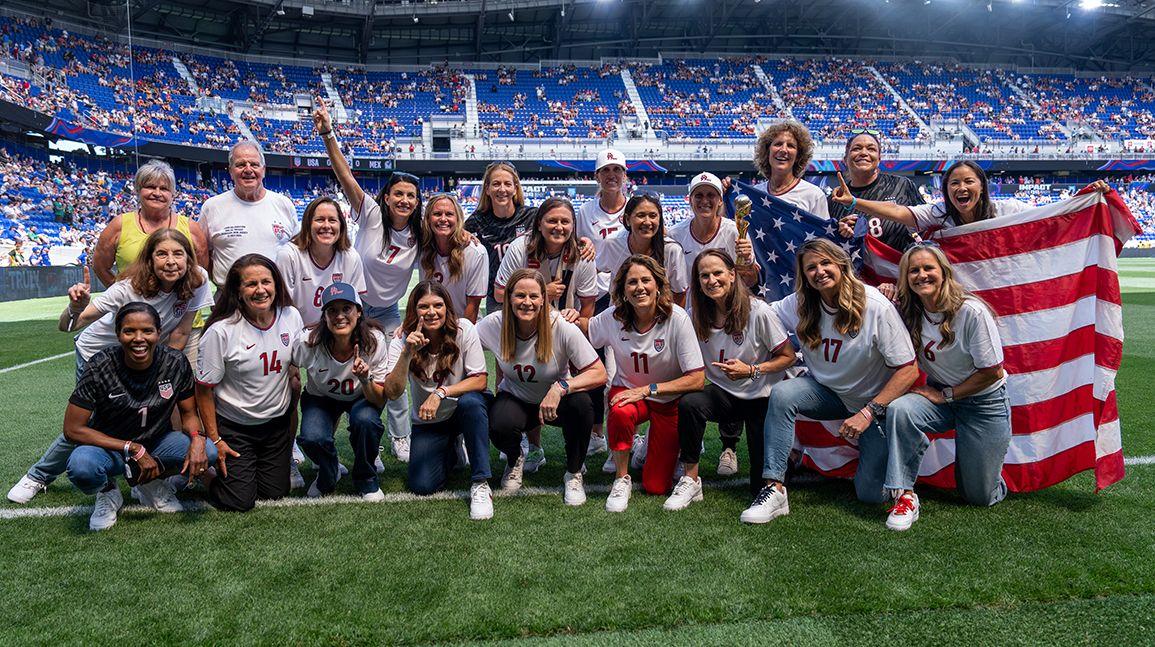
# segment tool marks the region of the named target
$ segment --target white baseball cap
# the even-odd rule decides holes
[[[708,185],[713,187],[717,191],[719,195],[723,195],[722,181],[715,175],[708,172],[702,172],[693,177],[689,186],[688,194],[692,194],[697,187],[703,185]]]
[[[626,169],[626,160],[624,156],[620,151],[613,149],[605,149],[598,154],[595,172],[606,166],[613,165],[618,165]]]

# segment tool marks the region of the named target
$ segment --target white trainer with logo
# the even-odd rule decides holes
[[[682,476],[675,485],[672,492],[663,505],[664,509],[670,511],[676,511],[685,509],[693,502],[703,501],[703,494],[702,483],[700,479],[694,479],[688,476]]]

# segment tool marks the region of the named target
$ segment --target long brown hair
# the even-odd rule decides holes
[[[456,197],[447,193],[442,193],[434,196],[427,202],[425,214],[421,222],[421,267],[426,276],[431,276],[435,271],[435,260],[438,253],[436,238],[430,223],[434,210],[434,206],[437,202],[446,200],[451,203],[456,215],[456,224],[454,232],[451,237],[451,246],[448,265],[450,274],[445,280],[456,280],[460,278],[464,270],[464,249],[471,244],[472,237],[464,228],[464,216],[463,211]]]
[[[943,174],[942,183],[942,189],[944,204],[944,217],[955,224],[960,225],[964,224],[961,215],[948,194],[950,178],[955,172],[963,168],[970,169],[976,176],[980,182],[982,191],[974,210],[974,222],[994,218],[994,211],[990,195],[988,178],[981,166],[970,160],[960,160],[949,166]]]
[[[547,296],[547,283],[543,275],[538,270],[524,268],[514,271],[511,275],[502,308],[501,354],[504,361],[513,361],[518,341],[517,332],[517,322],[511,298],[518,282],[525,280],[534,281],[542,292],[542,305],[538,312],[536,324],[535,355],[538,362],[545,363],[553,357],[552,340],[552,312]]]
[[[795,283],[799,321],[795,332],[802,345],[814,350],[821,342],[821,319],[823,304],[818,290],[809,285],[804,272],[804,259],[807,254],[814,254],[831,260],[839,267],[842,277],[839,287],[837,310],[834,325],[839,332],[846,335],[856,335],[863,325],[866,303],[865,285],[854,274],[849,257],[844,250],[827,239],[819,238],[806,243],[797,251]]]
[[[339,235],[334,245],[335,251],[345,251],[351,248],[346,217],[336,200],[328,196],[321,196],[309,203],[304,212],[300,231],[291,240],[297,248],[307,252],[313,242],[312,237],[311,226],[317,210],[321,205],[328,204],[335,209],[339,220],[340,228]]]
[[[492,213],[492,201],[488,195],[488,186],[494,172],[505,171],[511,174],[515,190],[513,201],[515,211],[525,205],[525,199],[519,174],[515,167],[510,162],[493,162],[486,167],[482,180],[481,193],[475,213]]]
[[[358,324],[353,328],[350,338],[350,343],[355,346],[359,346],[367,355],[371,355],[377,350],[377,338],[373,331],[379,331],[384,335],[385,331],[376,321],[366,316],[360,305],[355,304],[358,314]],[[320,344],[332,355],[336,338],[329,328],[326,316],[329,306],[326,306],[322,311],[321,322],[312,329],[306,342],[309,347],[315,347]],[[338,303],[340,301],[334,301],[329,304]]]
[[[545,237],[541,230],[542,223],[548,212],[558,208],[566,209],[571,216],[572,230],[569,238],[563,246],[561,257],[561,264],[575,262],[578,258],[578,243],[576,213],[571,202],[567,198],[554,196],[545,200],[537,209],[531,230],[525,234],[527,238],[526,247],[526,254],[527,260],[535,260],[544,265],[547,259],[546,244]]]
[[[974,295],[956,280],[952,266],[940,248],[934,244],[921,243],[912,246],[904,253],[900,261],[897,288],[900,313],[909,332],[916,351],[922,350],[921,320],[927,313],[920,297],[911,290],[909,273],[912,255],[917,252],[928,252],[937,260],[942,276],[942,284],[934,300],[935,309],[943,316],[939,328],[942,337],[941,348],[953,343],[956,335],[953,326],[955,316],[967,298],[972,298],[987,306],[980,298]]]
[[[734,276],[729,294],[724,299],[723,311],[725,315],[722,329],[728,334],[732,335],[743,332],[747,326],[751,310],[750,293],[744,283],[737,275],[735,262],[727,252],[719,249],[709,249],[701,252],[694,261],[691,274],[690,291],[692,310],[692,318],[696,334],[701,341],[707,340],[713,330],[719,307],[715,300],[704,293],[699,275],[701,261],[707,257],[718,258]]]
[[[213,308],[205,326],[206,330],[218,321],[226,320],[235,315],[243,316],[244,306],[240,298],[241,274],[244,269],[251,266],[259,265],[269,270],[273,279],[275,292],[273,306],[275,312],[293,305],[281,273],[274,262],[260,254],[253,253],[245,255],[236,260],[228,272],[224,284],[218,292],[219,299]]]
[[[629,222],[634,211],[644,203],[649,202],[657,207],[659,217],[657,229],[650,243],[650,249],[647,254],[664,266],[667,262],[665,255],[665,246],[666,240],[664,219],[661,202],[657,194],[649,193],[635,195],[628,200],[620,220],[627,231],[627,236],[632,232]],[[627,237],[627,251],[629,249]]]
[[[653,276],[658,288],[655,322],[659,323],[669,318],[673,310],[673,301],[665,271],[654,258],[639,254],[633,254],[622,265],[615,276],[611,292],[612,301],[615,308],[613,317],[621,323],[624,330],[632,330],[637,333],[637,318],[632,305],[628,301],[625,296],[627,275],[631,266],[640,265],[647,269]]]
[[[192,243],[186,235],[174,228],[161,228],[149,235],[135,260],[120,276],[119,280],[129,280],[133,290],[143,297],[152,298],[160,292],[162,282],[156,273],[152,257],[160,243],[169,240],[175,241],[183,248],[186,258],[186,273],[175,282],[173,289],[179,300],[187,301],[192,298],[194,293],[205,281],[198,268]]]
[[[418,283],[410,293],[402,326],[403,335],[407,335],[421,328],[417,305],[421,298],[430,295],[440,298],[445,304],[445,322],[442,329],[441,340],[436,359],[436,365],[429,371],[432,361],[431,343],[415,352],[410,364],[410,372],[420,380],[439,383],[452,372],[452,368],[460,354],[460,348],[457,342],[459,327],[453,302],[447,290],[439,282],[426,280]]]

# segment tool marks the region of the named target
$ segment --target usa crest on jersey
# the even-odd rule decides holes
[[[744,341],[744,333],[740,331],[733,334],[732,339],[733,343],[737,346],[741,346]]]
[[[173,309],[173,315],[175,318],[179,318],[183,317],[187,310],[188,302],[182,300],[174,304]]]
[[[290,342],[290,334],[286,332],[280,333],[280,339],[282,343],[285,347],[288,347]]]
[[[159,395],[165,400],[169,400],[173,395],[173,389],[171,381],[166,380],[158,384]]]
[[[655,352],[660,352],[664,349],[665,345],[665,338],[658,338],[654,340],[653,345]]]

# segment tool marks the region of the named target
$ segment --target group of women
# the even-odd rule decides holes
[[[486,169],[481,206],[467,222],[455,196],[440,193],[423,202],[418,178],[396,172],[375,198],[363,192],[349,171],[323,106],[314,117],[359,228],[353,241],[339,204],[321,197],[306,207],[300,233],[271,259],[255,253],[234,262],[213,303],[188,235],[168,226],[151,231],[138,256],[104,294],[90,300],[88,279],[73,287],[59,327],[77,331],[77,382],[61,436],[30,475],[27,500],[66,468],[75,485],[98,498],[90,526],[108,528],[122,503],[114,477],[127,473],[142,501],[164,511],[181,509],[172,489],[200,480],[214,506],[248,511],[258,500],[289,494],[294,437],[316,468],[308,496],[330,495],[347,474],[365,501],[380,501],[378,446],[388,426],[395,454],[408,462],[408,489],[420,495],[441,490],[454,466],[469,466],[471,519],[492,517],[490,445],[502,452],[501,489],[515,490],[543,463],[542,426],[560,427],[565,449],[564,504],[585,504],[584,462],[592,447],[608,446],[614,479],[605,509],[623,513],[633,492],[630,468],[640,469],[643,492],[666,496],[665,509],[681,510],[704,497],[699,468],[707,422],[719,422],[728,468],[743,427],[747,436],[752,502],[741,521],[762,524],[789,512],[786,484],[797,416],[842,421],[839,433],[859,446],[856,494],[865,502],[893,501],[886,526],[903,531],[919,518],[920,503],[913,489],[929,433],[955,428],[959,492],[972,504],[993,505],[1007,493],[999,472],[1011,434],[1000,340],[991,310],[955,279],[950,263],[934,243],[917,242],[903,254],[893,301],[856,277],[845,250],[826,239],[811,240],[796,253],[795,293],[770,304],[751,295],[759,273],[750,245],[722,215],[727,183],[706,172],[692,178],[688,191],[694,218],[667,233],[658,194],[624,195],[626,164],[618,151],[602,151],[597,163],[598,196],[578,211],[564,198],[553,198],[527,209],[515,169],[505,162]],[[981,169],[964,161],[947,169],[945,202],[914,208],[856,198],[843,183],[830,199],[851,209],[841,228],[853,229],[855,212],[914,228],[947,227],[996,216]],[[756,147],[768,190],[813,212],[824,211],[801,176],[814,147],[803,127],[789,122],[763,132]],[[195,311],[213,305],[201,338],[195,375],[181,355]],[[334,436],[341,414],[347,415],[354,461],[351,472],[339,463]],[[496,394],[489,392],[485,350],[494,355]],[[801,354],[807,372],[783,380]],[[645,421],[650,429],[640,442],[636,430]],[[421,281],[406,294],[415,267]]]

